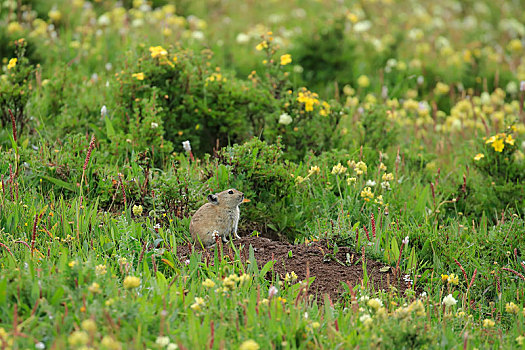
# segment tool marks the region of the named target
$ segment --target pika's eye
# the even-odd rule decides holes
[[[234,193],[233,190],[229,190],[228,193],[229,195],[230,193],[230,195]]]

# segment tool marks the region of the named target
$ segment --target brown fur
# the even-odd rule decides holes
[[[189,228],[192,238],[197,244],[201,243],[206,248],[214,245],[216,241],[215,236],[220,237],[226,243],[227,237],[233,235],[238,239],[237,228],[240,214],[239,205],[243,202],[244,194],[234,189],[229,189],[214,195],[208,195],[209,202],[200,207],[193,216]]]

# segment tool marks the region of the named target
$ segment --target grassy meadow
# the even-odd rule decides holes
[[[242,349],[525,349],[525,13],[522,1],[310,0],[275,1],[190,0],[3,0],[0,9],[0,349]],[[267,238],[302,245],[322,242],[324,256],[335,261],[339,247],[351,247],[358,255],[385,263],[409,288],[377,289],[370,281],[365,265],[360,283],[341,282],[339,298],[308,292],[315,276],[301,281],[293,270],[284,275],[275,272],[272,262],[258,265],[251,247],[247,257],[231,242],[206,251],[195,249],[188,259],[180,259],[177,250],[192,244],[189,229],[190,217],[206,200],[207,195],[231,188],[240,189],[251,202],[241,205],[240,235]]]

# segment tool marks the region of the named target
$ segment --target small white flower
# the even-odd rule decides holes
[[[278,293],[278,289],[274,286],[273,285],[269,288],[268,293],[269,298],[273,297],[274,296]]]
[[[183,141],[182,143],[183,147],[186,152],[190,152],[191,151],[191,147],[190,142],[188,139],[187,141]]]
[[[111,21],[108,15],[106,14],[102,14],[98,19],[98,24],[101,26],[107,26],[111,24]]]
[[[370,21],[366,20],[364,21],[359,22],[353,25],[355,26],[353,27],[354,31],[359,33],[368,31],[372,26],[372,24]]]
[[[158,128],[159,124],[158,126],[158,123],[152,122],[151,124],[151,128],[154,129]]]
[[[525,80],[524,80],[520,82],[520,91],[525,91]]]
[[[242,44],[249,42],[250,38],[250,36],[244,33],[239,33],[236,38],[237,43]]]
[[[450,294],[443,298],[443,304],[447,306],[452,306],[456,304],[457,302],[457,300],[451,295],[453,294]]]
[[[361,316],[360,317],[359,319],[363,324],[368,325],[372,322],[372,319],[370,315],[369,314],[365,314]]]
[[[185,260],[185,265],[189,265],[190,264],[190,260],[188,259]]]
[[[35,344],[35,348],[39,350],[41,350],[45,349],[45,344],[43,342],[39,342]]]
[[[420,295],[421,298],[423,298],[427,296],[427,293],[426,292],[422,292]]]
[[[409,236],[406,236],[402,242],[403,244],[407,245],[409,242]]]
[[[292,117],[288,114],[286,113],[284,113],[280,115],[279,120],[279,124],[288,125],[293,121]]]
[[[178,349],[178,345],[174,343],[170,343],[167,347],[166,349],[169,350],[176,350]]]
[[[364,185],[371,187],[375,186],[376,184],[376,182],[372,180],[367,180],[366,184]]]
[[[158,336],[155,343],[160,346],[163,347],[167,346],[170,342],[170,341],[169,337],[165,336]]]
[[[304,318],[307,319],[308,319],[309,316],[307,312],[304,313]]]
[[[107,109],[106,105],[103,105],[101,109],[101,117],[103,118],[107,116]]]
[[[191,37],[197,40],[203,40],[204,38],[204,33],[201,31],[196,31],[192,32],[192,33]]]
[[[383,99],[387,99],[388,97],[388,87],[386,86],[382,86],[381,95]]]
[[[417,80],[417,84],[420,85],[422,85],[424,82],[424,77],[422,76],[418,76]]]

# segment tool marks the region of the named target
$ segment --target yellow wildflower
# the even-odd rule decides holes
[[[439,82],[436,85],[435,89],[434,87],[434,93],[437,95],[443,95],[447,94],[450,90],[450,86],[441,82]]]
[[[485,157],[484,154],[480,153],[479,153],[475,155],[474,158],[475,161],[478,161]]]
[[[20,23],[16,22],[10,22],[7,26],[7,32],[10,34],[14,34],[14,33],[23,31],[23,28]]]
[[[101,264],[95,267],[95,271],[97,275],[103,275],[107,273],[106,266]]]
[[[370,307],[375,310],[378,310],[381,306],[382,308],[383,304],[382,301],[376,298],[372,299],[370,299],[367,304]]]
[[[141,81],[145,79],[144,73],[140,72],[138,73],[133,73],[132,76],[134,78]]]
[[[201,283],[205,287],[209,288],[213,288],[215,285],[215,284],[211,279],[207,279]]]
[[[448,283],[451,284],[457,285],[459,282],[458,275],[454,274],[450,274],[450,276],[448,278]]]
[[[122,345],[120,343],[110,336],[106,335],[107,336],[104,336],[100,344],[101,344],[102,348],[104,348],[110,350],[118,350],[122,349]]]
[[[448,280],[449,276],[445,274],[441,274],[442,281],[445,282]]]
[[[337,175],[346,173],[347,169],[347,168],[341,165],[341,163],[336,164],[338,165],[333,166],[333,168],[331,172],[332,174]]]
[[[258,344],[258,343],[251,339],[250,339],[243,342],[240,347],[239,350],[259,350],[260,348],[260,346]]]
[[[18,59],[16,58],[11,58],[9,61],[7,68],[10,69],[14,68],[16,66]]]
[[[366,75],[362,75],[357,79],[357,83],[359,87],[365,88],[369,86],[370,85],[370,81],[369,79]]]
[[[519,335],[521,336],[519,336],[515,339],[518,344],[518,345],[523,346],[521,345],[525,345],[525,336]]]
[[[522,50],[523,46],[520,39],[513,39],[508,43],[507,48],[511,51],[515,52],[516,53],[520,52]]]
[[[77,346],[79,347],[88,343],[89,339],[89,335],[84,331],[74,331],[68,338],[69,344],[72,346]]]
[[[142,205],[135,205],[132,207],[132,211],[135,216],[139,216],[143,213],[143,209]]]
[[[488,139],[487,139],[485,143],[488,144],[490,144],[496,141],[497,140],[497,136],[495,135],[493,136],[492,136]]]
[[[367,167],[366,163],[360,161],[355,165],[355,169],[354,169],[357,175],[360,175],[364,173],[366,174],[367,172]]]
[[[268,44],[267,41],[263,41],[257,45],[256,48],[257,51],[262,51],[264,49],[268,48]]]
[[[201,311],[203,306],[205,306],[205,302],[203,298],[199,297],[195,297],[195,303],[190,306],[191,309],[197,312]]]
[[[505,139],[505,143],[512,145],[514,145],[515,141],[512,136],[512,135],[509,134]]]
[[[97,328],[96,323],[93,319],[87,319],[81,322],[81,328],[89,333],[93,333],[95,332]]]
[[[320,172],[320,168],[317,166],[312,166],[309,171],[309,176],[313,174],[319,174]]]
[[[137,277],[133,276],[128,276],[124,279],[123,284],[124,288],[129,289],[131,289],[139,287],[141,282],[141,279]]]
[[[483,323],[483,327],[486,328],[491,328],[495,326],[495,322],[493,320],[489,319],[484,319]]]
[[[370,187],[365,187],[364,190],[362,190],[360,194],[363,199],[368,202],[372,199],[374,198],[374,194],[372,192]]]
[[[280,57],[280,64],[283,66],[288,64],[292,62],[292,59],[290,54],[285,54]]]
[[[90,292],[96,294],[94,293],[99,293],[100,291],[100,285],[98,283],[94,282],[88,287],[88,289]]]
[[[168,52],[161,46],[153,46],[149,48],[149,49],[152,58],[163,57],[167,56]]]
[[[511,302],[507,303],[506,302],[505,309],[508,313],[514,314],[517,314],[519,312],[519,308],[515,303]]]
[[[395,178],[394,177],[392,173],[386,173],[382,175],[382,180],[385,181],[391,181]]]
[[[57,9],[53,9],[47,13],[50,19],[54,22],[57,22],[61,20],[62,16],[61,12]]]
[[[297,101],[304,104],[305,106],[305,111],[308,112],[313,111],[313,109],[314,105],[318,105],[319,104],[318,95],[305,89],[302,89],[304,90],[298,93]]]
[[[503,152],[501,151],[505,148],[504,147],[503,139],[502,139],[498,137],[492,144],[492,146],[496,152]]]

